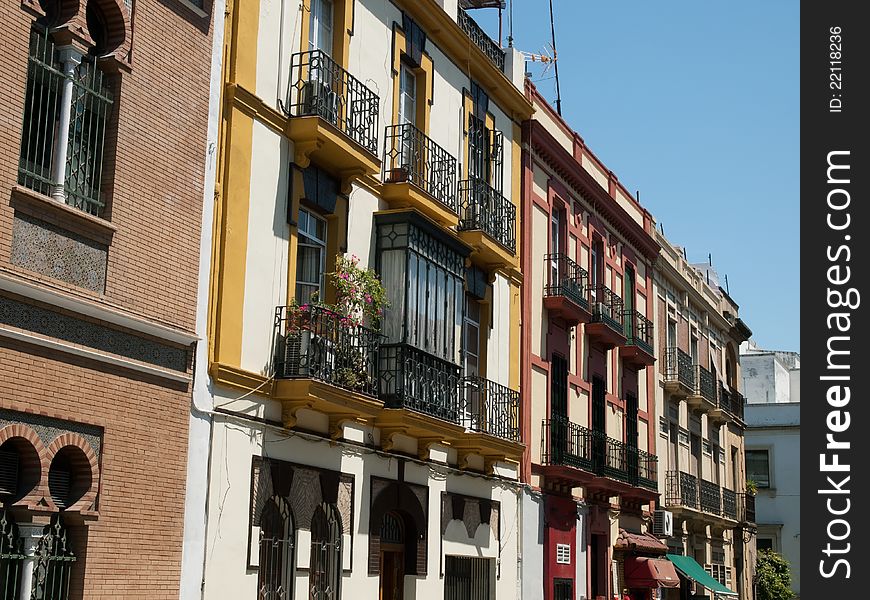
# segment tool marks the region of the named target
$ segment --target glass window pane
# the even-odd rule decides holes
[[[769,476],[769,454],[767,450],[746,450],[746,461],[747,479],[754,481],[760,487],[769,487],[770,483]]]

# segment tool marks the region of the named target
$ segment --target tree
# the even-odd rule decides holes
[[[794,597],[794,593],[791,589],[791,576],[788,562],[779,554],[768,549],[759,552],[756,563],[757,600],[789,600]]]

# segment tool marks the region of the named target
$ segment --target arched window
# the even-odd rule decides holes
[[[260,517],[258,600],[287,600],[291,597],[292,589],[294,558],[294,527],[289,507],[281,498],[274,496],[266,502]]]
[[[337,600],[340,596],[340,586],[342,571],[341,551],[342,527],[339,513],[332,504],[323,503],[316,509],[312,519],[311,532],[311,551],[309,575],[310,600]]]
[[[32,25],[22,135],[19,159],[19,184],[96,216],[102,215],[104,202],[101,196],[106,131],[112,112],[113,94],[107,78],[97,65],[96,59],[107,51],[112,35],[106,25],[107,20],[95,0],[88,2],[86,12],[88,31],[95,44],[86,55],[72,46],[57,47],[51,34],[53,22],[58,20],[58,1],[43,0],[46,18]]]

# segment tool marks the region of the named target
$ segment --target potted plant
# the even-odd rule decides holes
[[[326,275],[335,292],[336,304],[322,303],[317,295],[305,304],[292,303],[288,310],[284,363],[293,375],[327,380],[339,386],[356,391],[371,390],[373,385],[373,367],[374,351],[379,341],[380,320],[388,303],[385,289],[374,271],[360,266],[358,257],[354,255],[348,257],[340,254],[335,257],[335,271]]]
[[[756,482],[750,479],[746,481],[746,492],[751,495],[756,495],[758,490],[758,486]]]

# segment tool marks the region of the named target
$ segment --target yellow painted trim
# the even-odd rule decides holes
[[[311,8],[311,0],[302,0],[300,6],[301,20],[300,25],[299,52],[305,52],[309,50],[309,38]]]
[[[353,20],[354,0],[333,0],[333,47],[331,51],[331,58],[345,68],[348,63],[349,55],[350,35],[352,31]],[[309,52],[311,0],[303,0],[300,9],[302,15],[300,27],[299,52]]]
[[[257,44],[260,11],[259,0],[233,0],[227,7],[228,34],[223,55],[228,59],[223,73],[224,83],[219,151],[215,217],[220,229],[216,231],[213,253],[213,267],[210,286],[210,337],[212,341],[209,350],[210,363],[240,366],[246,265],[252,153],[253,124],[255,113],[236,103],[239,88],[254,88],[256,84]]]
[[[525,96],[524,92],[516,87],[512,83],[467,36],[452,17],[434,0],[393,0],[393,3],[403,10],[426,31],[427,35],[461,70],[484,87],[498,106],[505,110],[510,118],[520,122],[529,119],[535,111],[533,105]]]
[[[419,67],[412,70],[416,77],[416,105],[415,126],[425,134],[429,136],[430,117],[434,86],[434,63],[430,55],[423,53]],[[402,64],[402,59],[407,42],[405,33],[398,24],[394,22],[393,29],[393,56],[392,65],[393,99],[392,122],[398,124],[399,111],[400,75]]]
[[[468,143],[470,117],[473,113],[473,99],[467,89],[463,95],[463,100],[464,114],[463,118],[462,129],[465,141],[463,145],[462,170],[461,179],[468,179],[469,151],[469,141]]]
[[[269,105],[261,98],[244,86],[232,82],[227,84],[226,96],[229,102],[236,108],[255,118],[272,129],[277,133],[284,133],[288,127],[289,119],[282,113]]]
[[[242,391],[249,392],[266,398],[271,397],[275,383],[271,378],[233,366],[216,362],[210,365],[209,373],[214,383]]]
[[[509,280],[508,281],[510,288],[510,318],[509,347],[509,387],[514,390],[520,390],[520,345],[522,320],[521,303],[521,285]]]
[[[260,0],[233,0],[233,18],[230,39],[231,48],[230,55],[229,81],[239,84],[250,89],[256,89],[257,57],[258,37],[260,14]]]

